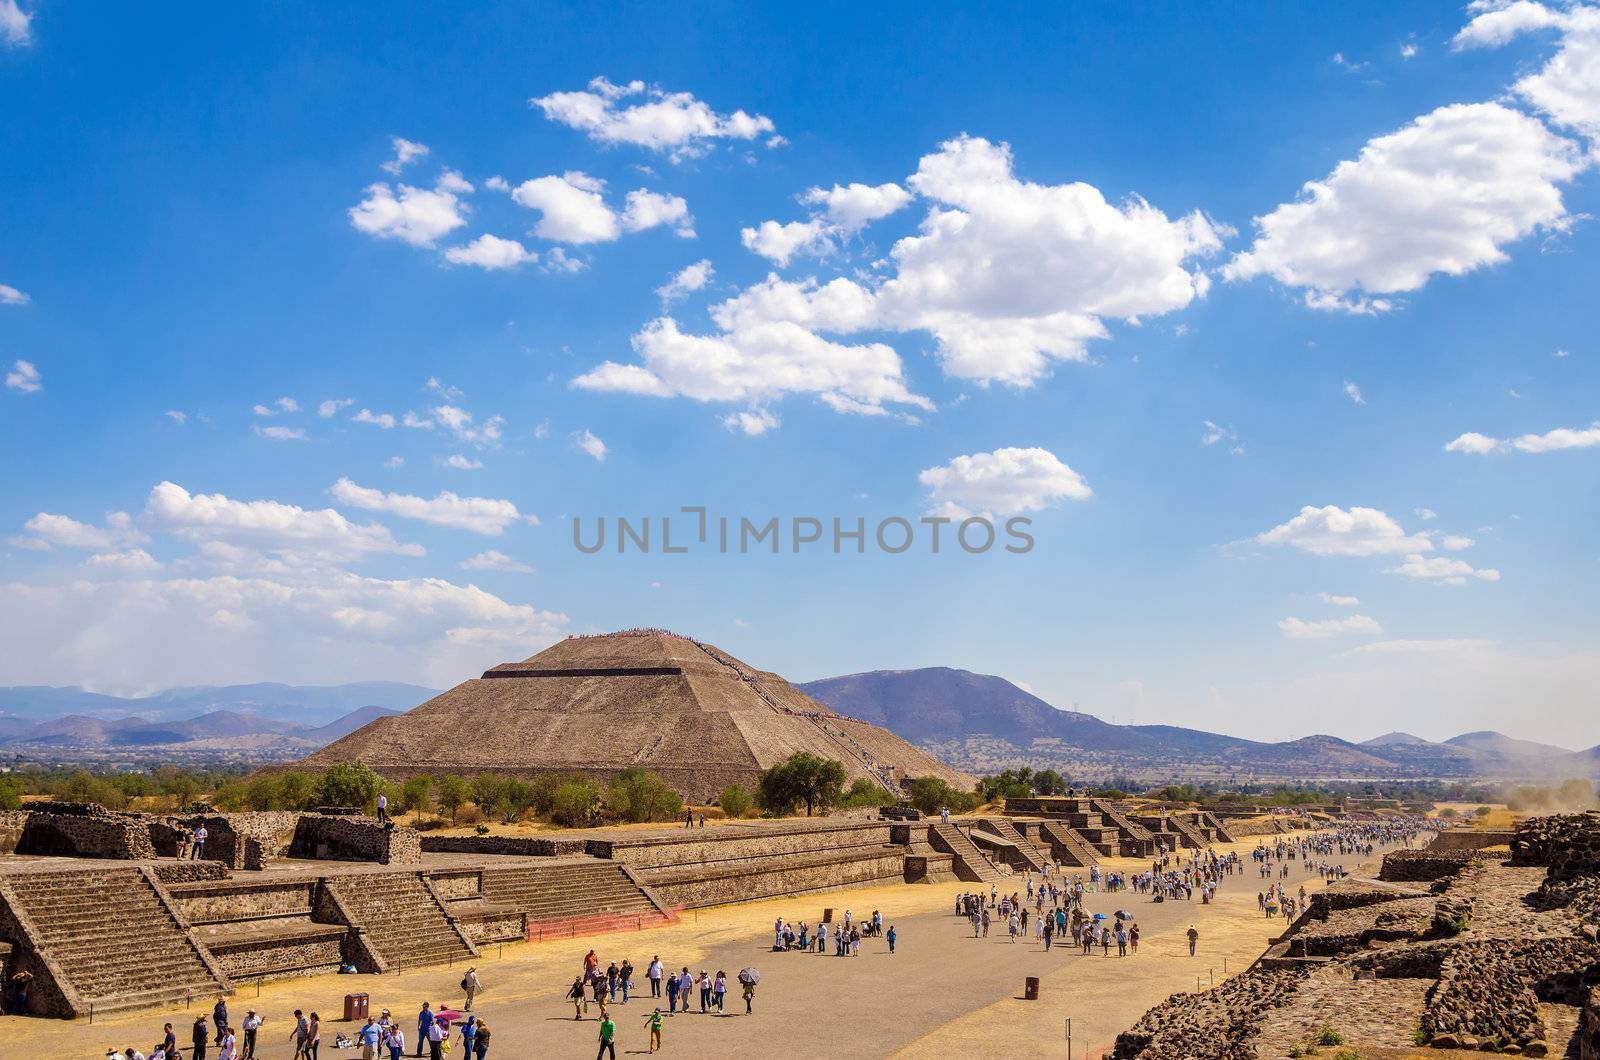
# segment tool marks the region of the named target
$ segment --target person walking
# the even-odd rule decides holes
[[[308,1022],[307,1045],[306,1057],[310,1060],[318,1060],[318,1055],[320,1044],[320,1031],[321,1021],[317,1012],[311,1011]]]
[[[575,978],[574,982],[568,991],[566,996],[574,1005],[575,1012],[574,1017],[575,1021],[582,1019],[583,1010],[585,1002],[585,994],[583,980],[580,976]]]
[[[192,833],[191,854],[191,860],[198,860],[202,859],[204,845],[208,836],[208,831],[202,822],[196,826]]]
[[[471,1013],[475,997],[481,988],[482,984],[474,967],[469,966],[461,984],[465,994],[465,1000],[464,1011]]]
[[[219,1045],[219,1060],[238,1060],[236,1049],[237,1039],[232,1027],[226,1025],[222,1028],[223,1032]]]
[[[434,1015],[430,1003],[425,1001],[418,1014],[417,1023],[418,1032],[417,1036],[416,1055],[420,1059],[428,1039],[428,1031],[435,1021]]]
[[[228,1012],[225,997],[219,996],[213,1008],[212,1018],[215,1030],[215,1042],[220,1046],[225,1030],[229,1026]]]
[[[888,951],[890,955],[894,955],[897,941],[897,933],[892,923],[888,928],[885,936],[888,946]]]
[[[678,997],[679,981],[675,974],[668,974],[666,980],[666,992],[669,1005],[669,1014],[676,1014]]]
[[[646,974],[650,984],[651,996],[658,999],[661,995],[661,983],[663,975],[663,965],[658,955],[654,955],[648,967]]]
[[[720,969],[716,974],[713,986],[714,1001],[716,1009],[720,1014],[724,1009],[724,1005],[727,986],[725,973]]]
[[[476,1060],[486,1060],[490,1042],[490,1030],[488,1025],[480,1018],[477,1023],[477,1032],[475,1036],[475,1054]]]
[[[448,1040],[445,1026],[436,1015],[430,1022],[426,1032],[429,1049],[430,1060],[442,1060],[445,1042]]]
[[[258,1032],[263,1020],[253,1009],[249,1009],[241,1024],[243,1035],[243,1045],[242,1060],[255,1060],[255,1051],[257,1042]]]
[[[1191,925],[1187,931],[1189,955],[1192,957],[1196,955],[1199,932],[1195,926]]]
[[[293,1013],[295,1025],[290,1034],[290,1038],[295,1044],[295,1050],[293,1060],[303,1060],[306,1054],[309,1034],[309,1024],[301,1009],[296,1009]]]
[[[405,1046],[405,1039],[403,1031],[398,1023],[391,1023],[385,1031],[384,1044],[388,1049],[390,1054],[390,1060],[401,1060]]]
[[[192,1060],[205,1060],[206,1050],[209,1044],[210,1036],[205,1016],[201,1015],[196,1018],[193,1025],[191,1038],[192,1044]]]
[[[608,1014],[602,1016],[599,1026],[599,1047],[596,1060],[609,1054],[610,1060],[616,1060],[615,1037],[616,1025]]]
[[[649,1029],[649,1052],[653,1053],[661,1049],[662,1041],[663,1015],[660,1008],[656,1007],[651,1015],[645,1018]]]
[[[624,958],[619,973],[619,977],[622,994],[622,999],[624,1004],[628,1003],[631,991],[631,981],[635,970],[630,959]]]
[[[376,1019],[369,1015],[365,1024],[358,1033],[361,1052],[361,1060],[377,1060],[382,1034],[381,1029],[378,1025]]]

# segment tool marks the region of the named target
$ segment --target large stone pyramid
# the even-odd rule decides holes
[[[308,769],[359,760],[392,781],[418,774],[493,772],[527,777],[555,770],[582,772],[603,781],[622,769],[639,766],[651,768],[689,800],[708,801],[732,783],[753,790],[762,771],[802,750],[843,762],[851,781],[863,776],[898,792],[903,780],[933,774],[966,791],[974,781],[884,729],[834,713],[772,673],[756,670],[711,645],[660,630],[633,630],[605,635],[570,637],[522,662],[501,664],[399,716],[382,717],[305,759]]]

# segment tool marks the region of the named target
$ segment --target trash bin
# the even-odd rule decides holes
[[[345,1021],[365,1020],[368,1016],[369,1006],[369,996],[366,992],[346,994],[344,998],[344,1012],[343,1017]]]
[[[826,907],[823,912],[822,921],[824,923],[831,923],[833,919],[833,909],[830,907]]]
[[[1039,987],[1040,981],[1038,977],[1030,976],[1025,978],[1025,989],[1024,1000],[1036,1001],[1039,997]]]

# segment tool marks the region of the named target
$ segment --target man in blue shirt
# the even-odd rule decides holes
[[[416,1056],[421,1058],[428,1036],[428,1029],[435,1022],[435,1017],[429,1002],[424,1002],[418,1016],[418,1032]]]

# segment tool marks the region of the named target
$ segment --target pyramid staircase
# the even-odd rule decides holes
[[[984,818],[975,825],[975,830],[986,831],[1010,842],[1014,845],[1023,864],[1015,867],[1026,869],[1036,872],[1042,872],[1048,860],[1033,842],[1022,835],[1009,820],[1002,818]]]
[[[1039,824],[1040,833],[1051,842],[1055,859],[1064,866],[1092,867],[1098,863],[1097,851],[1074,829],[1066,825],[1055,822],[1046,821]]]
[[[931,823],[928,828],[929,843],[938,851],[953,855],[952,868],[959,879],[970,882],[995,882],[1001,880],[1004,874],[984,855],[968,836],[953,824]]]
[[[230,982],[191,937],[189,925],[170,903],[150,874],[137,867],[110,870],[18,873],[7,876],[4,898],[45,965],[51,969],[77,1016],[176,1004],[190,998],[208,1000],[233,991]]]
[[[1237,838],[1231,834],[1221,819],[1216,814],[1209,812],[1201,812],[1201,821],[1210,829],[1217,841],[1229,843],[1236,842]]]
[[[573,863],[484,870],[482,896],[486,903],[512,908],[527,915],[529,937],[542,937],[558,927],[580,933],[626,927],[638,927],[669,922],[673,917],[619,863],[600,861],[591,864]]]
[[[1202,850],[1210,845],[1210,840],[1192,822],[1180,815],[1173,814],[1167,817],[1167,824],[1185,841],[1186,845]]]
[[[1155,837],[1148,829],[1132,820],[1108,800],[1093,800],[1094,808],[1121,833],[1120,839],[1130,842],[1134,849],[1123,852],[1135,855],[1147,855],[1153,852]]]
[[[435,964],[477,957],[478,950],[466,937],[418,872],[391,874],[372,873],[328,879],[326,884],[346,910],[354,927],[363,930],[371,947],[390,971],[421,964]]]

